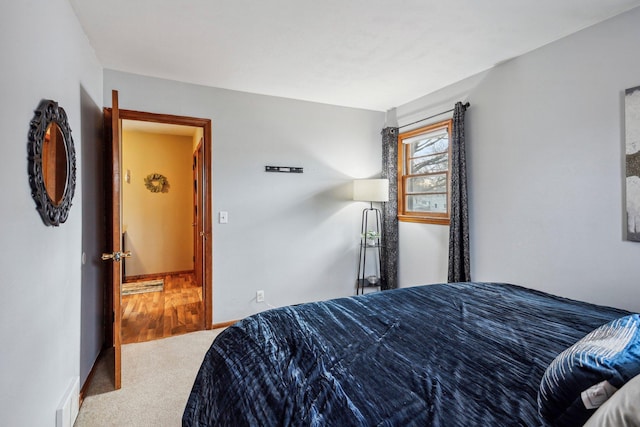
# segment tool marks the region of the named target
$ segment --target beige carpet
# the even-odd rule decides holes
[[[98,368],[76,420],[75,427],[94,426],[143,427],[150,426],[180,426],[183,412],[194,380],[205,353],[214,339],[223,329],[203,331],[142,343],[128,344],[122,347],[122,389],[112,392],[112,386],[106,374]]]

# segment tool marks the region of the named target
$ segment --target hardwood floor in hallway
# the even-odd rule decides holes
[[[121,335],[123,344],[143,342],[205,329],[202,296],[202,289],[197,285],[194,273],[179,273],[177,274],[159,275],[158,278],[164,279],[164,291],[142,293],[122,296],[122,320]]]

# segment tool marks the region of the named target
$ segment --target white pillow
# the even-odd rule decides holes
[[[588,420],[584,427],[640,427],[640,374],[630,380],[602,405]]]

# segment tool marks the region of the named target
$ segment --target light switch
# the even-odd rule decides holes
[[[220,211],[219,214],[219,222],[220,224],[224,224],[228,223],[228,212],[226,211]]]

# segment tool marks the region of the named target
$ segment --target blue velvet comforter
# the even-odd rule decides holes
[[[624,311],[561,298],[512,285],[489,283],[459,283],[414,287],[272,310],[252,316],[233,325],[218,336],[207,353],[196,379],[183,416],[183,426],[541,426],[537,411],[537,393],[543,373],[555,356],[598,326],[629,313]]]

